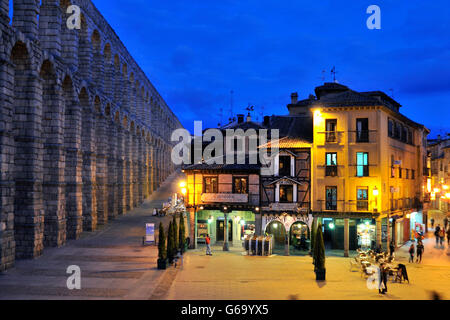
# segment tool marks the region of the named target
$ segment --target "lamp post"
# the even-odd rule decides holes
[[[223,251],[229,251],[228,236],[228,210],[227,206],[225,206],[223,207],[224,215],[224,238]]]

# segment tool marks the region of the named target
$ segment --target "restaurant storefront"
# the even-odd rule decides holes
[[[376,249],[377,230],[375,219],[370,219],[363,218],[359,219],[349,219],[349,250],[364,249],[362,250],[372,249]],[[323,235],[326,249],[333,250],[344,250],[344,231],[345,223],[344,219],[338,218],[323,217],[318,220],[322,225]]]
[[[201,210],[197,212],[197,238],[197,244],[204,244],[206,235],[209,234],[211,239],[211,244],[216,245],[222,245],[225,239],[225,214],[219,210]],[[227,240],[230,246],[237,247],[241,247],[243,240],[246,235],[254,235],[256,227],[255,214],[250,211],[232,211],[227,214],[227,232],[228,236]]]
[[[296,255],[303,255],[308,254],[310,247],[310,233],[312,221],[312,216],[309,214],[301,214],[282,212],[284,213],[268,212],[263,212],[262,217],[262,229],[266,235],[271,235],[273,238],[273,253],[277,254]]]

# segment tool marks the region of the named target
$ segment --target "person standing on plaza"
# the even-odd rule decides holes
[[[409,262],[413,262],[412,263],[414,262],[414,258],[415,250],[414,243],[412,243],[409,249],[409,255],[410,253]]]
[[[420,241],[419,239],[417,247],[417,255],[416,262],[419,263],[420,263],[422,259],[422,255],[424,251],[424,246],[421,239]]]
[[[384,294],[387,292],[387,288],[388,274],[389,272],[384,263],[383,262],[380,266],[380,276],[379,293]]]
[[[390,243],[389,250],[390,248],[390,256],[393,257],[394,255],[395,247],[393,239]]]
[[[441,228],[439,232],[440,246],[443,247],[444,247],[445,231],[443,228],[442,229]]]
[[[448,223],[448,219],[446,216],[444,219],[444,230],[447,230]]]
[[[205,239],[206,243],[206,255],[208,255],[212,256],[212,254],[210,246],[210,242],[211,240],[209,235],[208,233]]]
[[[436,246],[440,245],[439,244],[439,237],[440,227],[439,223],[436,227],[434,235],[435,235],[436,241]]]
[[[450,226],[447,230],[446,235],[447,233],[447,242],[450,249]]]
[[[434,222],[435,222],[434,218],[431,218],[430,220],[431,224],[431,228],[435,227],[434,226]]]

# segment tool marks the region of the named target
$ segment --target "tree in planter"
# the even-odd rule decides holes
[[[316,274],[316,280],[325,280],[325,249],[322,230],[322,225],[319,223],[317,227],[314,246],[313,256],[315,268],[314,270]]]
[[[167,240],[167,256],[170,264],[172,264],[174,260],[174,253],[173,246],[174,248],[173,237],[173,225],[171,221],[169,224]]]
[[[176,220],[176,214],[174,214],[173,219],[173,229],[174,251],[174,255],[176,255],[178,251],[178,228]]]
[[[185,231],[184,218],[184,214],[182,213],[180,214],[179,229],[179,246],[181,254],[183,254],[185,247]]]
[[[166,239],[163,225],[164,224],[160,223],[159,228],[159,232],[158,251],[158,268],[161,269],[165,269],[167,257],[166,246]]]
[[[310,254],[312,257],[314,250],[314,246],[316,233],[317,227],[317,222],[316,218],[313,218],[313,221],[311,229],[310,242]]]

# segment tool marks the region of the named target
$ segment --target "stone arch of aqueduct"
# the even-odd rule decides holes
[[[171,148],[170,135],[172,131],[182,126],[106,21],[89,0],[0,0],[0,201],[0,272],[12,266],[16,258],[32,258],[41,255],[45,247],[61,246],[69,239],[77,239],[82,231],[90,231],[135,207],[151,194],[174,169],[170,160]],[[68,5],[77,4],[81,9],[81,30],[69,30],[66,25]],[[12,22],[9,16],[9,1],[13,1]]]

